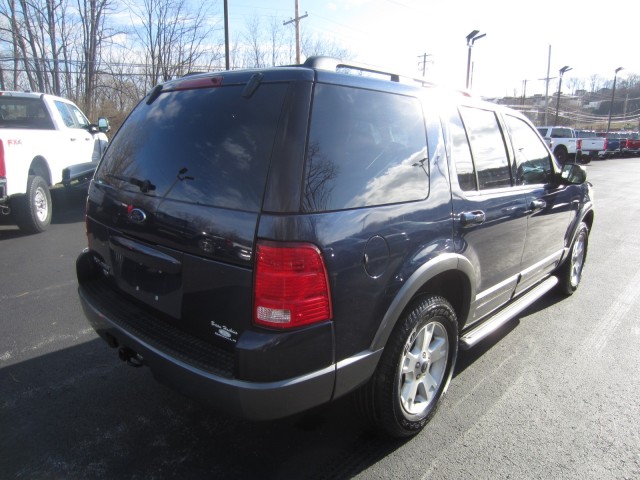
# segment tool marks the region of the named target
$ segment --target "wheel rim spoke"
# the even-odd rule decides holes
[[[446,340],[443,338],[436,338],[430,346],[430,356],[432,365],[440,362],[446,359],[448,351],[448,346]]]
[[[571,283],[574,288],[579,284],[583,265],[584,261],[584,249],[585,245],[584,240],[584,234],[580,234],[575,243],[572,254],[571,259],[572,264],[571,267]]]
[[[435,397],[443,381],[448,359],[449,345],[446,331],[443,325],[438,322],[434,321],[421,327],[419,331],[411,337],[406,346],[400,369],[400,377],[399,394],[401,403],[406,412],[413,415],[421,414],[428,408]]]
[[[40,221],[46,220],[48,213],[48,207],[45,194],[40,187],[35,192],[34,201],[35,205],[36,215]]]

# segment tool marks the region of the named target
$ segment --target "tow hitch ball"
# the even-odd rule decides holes
[[[130,366],[135,367],[139,367],[143,366],[143,357],[131,349],[126,347],[121,347],[118,351],[119,358]]]

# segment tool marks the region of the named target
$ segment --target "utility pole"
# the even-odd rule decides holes
[[[426,73],[426,69],[427,57],[431,57],[432,55],[425,52],[421,55],[418,55],[418,58],[422,57],[422,62],[419,62],[419,65],[422,64],[422,76],[424,77]]]
[[[229,43],[229,35],[228,12],[228,0],[224,0],[224,22],[225,44],[225,66],[227,71],[230,70],[230,66]]]
[[[546,126],[548,125],[547,121],[548,111],[548,96],[549,86],[550,74],[551,52],[551,45],[549,45],[548,58],[548,65],[546,79],[545,101],[544,124]]]
[[[283,25],[287,25],[295,22],[296,46],[296,64],[301,64],[300,53],[300,29],[299,25],[301,19],[308,17],[307,11],[301,18],[299,15],[299,4],[298,0],[295,0],[295,18],[283,23]]]

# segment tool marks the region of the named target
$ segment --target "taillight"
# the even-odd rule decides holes
[[[4,155],[4,148],[2,140],[0,140],[0,177],[6,177],[6,169]]]
[[[604,143],[604,150],[607,150],[608,146],[608,139],[605,138]]]
[[[302,243],[280,243],[263,241],[258,243],[257,248],[254,293],[254,320],[256,324],[281,329],[286,329],[328,320],[333,318],[327,272],[321,252],[315,245]]]
[[[577,139],[577,149],[580,150],[582,149],[582,139]]]

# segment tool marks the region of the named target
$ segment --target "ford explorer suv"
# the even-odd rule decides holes
[[[365,418],[388,435],[403,437],[418,433],[433,415],[448,386],[459,350],[474,346],[553,288],[570,295],[579,287],[594,217],[591,188],[582,165],[558,165],[535,127],[520,113],[461,94],[362,65],[348,65],[326,57],[315,57],[298,66],[186,76],[155,87],[131,113],[108,147],[89,188],[86,219],[88,246],[77,259],[79,294],[84,311],[95,331],[130,365],[148,367],[157,379],[215,408],[254,420],[283,418],[352,394]]]

